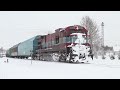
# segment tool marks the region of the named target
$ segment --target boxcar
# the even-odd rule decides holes
[[[7,50],[6,55],[8,57],[14,57],[12,58],[18,57],[18,47],[20,43],[16,45],[15,45],[9,49]]]
[[[25,41],[20,44],[19,43],[18,50],[18,58],[26,58],[30,57],[34,58],[35,56],[36,51],[38,46],[38,41],[39,35],[36,36]]]

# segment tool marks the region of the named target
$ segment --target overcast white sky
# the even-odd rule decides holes
[[[119,45],[120,41],[120,11],[82,11],[0,11],[0,47],[7,49],[16,44],[32,37],[36,35],[45,34],[46,34],[49,32],[54,32],[54,30],[58,28],[62,28],[66,27],[70,25],[79,25],[82,17],[85,16],[89,16],[99,25],[99,29],[101,29],[101,22],[104,22],[105,24],[105,29],[104,27],[105,33],[105,44],[110,45],[112,43],[116,44],[117,42]]]

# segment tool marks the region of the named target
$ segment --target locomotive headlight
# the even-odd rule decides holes
[[[74,57],[76,56],[72,56],[72,59],[76,58]]]

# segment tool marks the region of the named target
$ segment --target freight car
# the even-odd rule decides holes
[[[36,53],[36,51],[38,47],[38,38],[41,36],[39,35],[38,35],[34,37],[29,39],[14,46],[8,50],[7,51],[6,55],[7,57],[18,58],[22,58],[20,59],[26,58],[27,60],[28,57],[32,57],[32,59],[35,59],[36,55],[35,57]]]
[[[28,57],[32,57],[32,59],[35,59],[36,55],[36,51],[38,47],[38,38],[41,36],[39,35],[38,35],[34,37],[25,41],[20,44],[19,43],[18,50],[18,58],[26,58],[27,60]]]
[[[39,42],[38,48],[40,49],[36,50],[37,54],[36,56],[39,57],[39,60],[59,61],[70,62],[85,62],[87,61],[86,57],[87,57],[89,53],[88,53],[90,45],[88,42],[88,37],[89,39],[88,31],[83,27],[79,25],[73,25],[75,26],[71,26],[64,28],[60,28],[54,31],[56,32],[54,33],[42,36],[39,40],[40,44]]]
[[[18,47],[20,43],[16,45],[15,45],[8,50],[6,52],[6,56],[8,57],[17,58],[18,54]]]

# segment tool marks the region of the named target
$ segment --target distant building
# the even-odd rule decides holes
[[[114,54],[117,55],[120,53],[120,45],[115,45],[114,47],[113,45]]]
[[[5,57],[6,55],[6,50],[5,50],[2,48],[0,48],[0,57]]]

